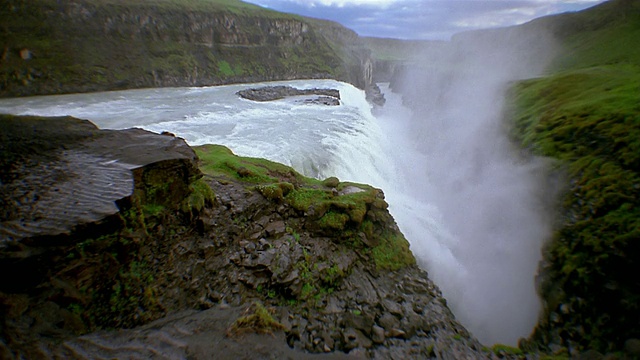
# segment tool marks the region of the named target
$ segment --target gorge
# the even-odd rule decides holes
[[[291,343],[296,350],[324,352],[326,348],[375,356],[398,354],[442,358],[466,355],[476,358],[497,356],[475,342],[519,344],[521,351],[572,357],[589,350],[603,353],[624,350],[625,356],[636,357],[638,283],[629,276],[637,266],[637,163],[638,95],[633,86],[640,60],[634,44],[639,36],[639,2],[616,0],[584,12],[540,19],[518,27],[461,34],[448,43],[425,46],[419,56],[385,68],[394,92],[384,108],[374,108],[374,119],[361,91],[347,84],[321,80],[281,83],[300,88],[340,88],[342,105],[322,108],[329,118],[316,117],[314,105],[279,100],[259,108],[230,96],[214,101],[210,95],[225,87],[141,90],[56,97],[51,103],[39,97],[2,100],[3,112],[49,116],[73,114],[107,128],[122,129],[135,125],[158,132],[168,131],[186,139],[192,145],[223,143],[240,155],[274,159],[318,180],[337,175],[321,193],[338,197],[327,205],[350,225],[364,226],[348,206],[338,201],[349,180],[371,184],[384,190],[390,211],[408,240],[416,259],[443,292],[449,306],[473,337],[454,320],[444,320],[445,326],[417,322],[414,314],[448,311],[428,301],[445,302],[429,284],[418,286],[431,297],[420,300],[402,295],[397,304],[413,302],[419,306],[398,311],[380,298],[338,305],[353,315],[346,325],[331,317],[325,331],[344,329],[315,343],[313,321],[296,325],[301,331]],[[12,15],[37,17],[31,22],[6,21],[3,30],[2,96],[31,95],[158,86],[187,86],[299,78],[335,78],[365,89],[371,86],[376,60],[355,34],[334,24],[270,13],[266,15],[237,3],[213,18],[204,15],[212,9],[197,9],[184,16],[175,14],[173,4],[151,9],[137,2],[129,8],[114,0],[111,9],[93,1],[75,2],[57,8],[44,0],[34,13],[26,2],[12,2]],[[318,236],[333,238],[342,247],[341,236],[314,223],[313,211],[299,218],[279,207],[264,220],[239,210],[242,231],[230,230],[221,238],[236,239],[243,252],[271,256],[261,237],[282,250],[281,241],[301,241],[319,268],[308,294],[327,307],[325,271],[341,264],[328,262],[314,245]],[[181,209],[197,231],[209,234],[211,213],[233,208],[242,191],[276,203],[295,207],[288,184],[302,186],[288,175],[257,186],[238,185],[235,193],[226,193],[225,183],[254,174],[235,166],[231,180],[215,180],[203,169],[217,199],[205,196],[197,211]],[[284,299],[310,300],[295,286],[281,294],[281,279],[265,282],[251,270],[240,283],[249,290],[243,295],[272,305]],[[152,223],[146,231],[170,242],[181,238],[157,227],[173,227],[166,209],[146,208],[143,224]],[[81,35],[45,21],[38,38],[20,37],[21,27],[39,24],[54,14],[67,20],[58,23],[90,29]],[[234,265],[277,273],[273,263],[254,264],[241,256]],[[403,336],[382,325],[385,311],[401,320]],[[372,254],[341,269],[371,271]],[[345,276],[331,278],[337,290],[354,291]],[[380,245],[361,227],[364,251]],[[226,298],[215,291],[204,296],[208,308]],[[65,296],[52,299],[80,300],[64,306],[87,303],[64,286]],[[201,284],[218,282],[180,264]],[[162,304],[182,301],[193,309],[195,298],[166,298]],[[61,55],[55,45],[70,41],[79,44]],[[118,278],[122,287],[137,276],[125,270]],[[22,303],[3,298],[5,309],[22,309]],[[142,306],[156,319],[155,300]],[[270,133],[246,121],[251,113]],[[123,245],[108,238],[100,243],[110,249]],[[266,54],[265,66],[257,61],[253,50]],[[114,54],[114,58],[91,59],[94,53]],[[58,33],[79,37],[47,39],[48,35]],[[375,221],[378,208],[364,200]],[[264,232],[252,239],[256,220]],[[84,313],[75,305],[60,313]],[[132,304],[125,302],[128,313],[139,316]],[[384,293],[391,284],[383,280],[378,291]],[[384,329],[384,341],[376,334],[377,327]],[[290,229],[277,226],[282,216]],[[135,109],[148,100],[151,109]],[[175,290],[188,285],[176,280]],[[67,316],[65,329],[76,320]],[[207,151],[195,149],[203,160]],[[91,328],[85,313],[79,317]],[[414,350],[407,344],[420,339]],[[5,322],[4,334],[14,326]],[[106,41],[91,43],[92,36]],[[253,29],[248,24],[268,24]],[[275,316],[281,323],[289,316]],[[274,35],[262,38],[252,33]]]

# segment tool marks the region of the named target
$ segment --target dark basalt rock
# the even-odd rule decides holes
[[[366,87],[365,91],[366,95],[366,98],[369,102],[379,106],[383,106],[386,102],[386,100],[380,89],[377,84],[370,84],[370,85]]]
[[[322,105],[329,106],[338,106],[340,105],[340,101],[338,98],[325,96],[309,99],[305,99],[304,102],[306,104]]]
[[[146,262],[139,249],[150,239],[159,219],[146,213],[157,211],[169,219],[191,192],[191,183],[202,176],[196,165],[197,156],[182,139],[135,129],[117,131],[100,130],[88,121],[69,117],[49,118],[0,115],[0,198],[2,205],[0,219],[0,288],[0,357],[12,352],[16,357],[36,358],[49,357],[38,352],[25,354],[19,351],[42,337],[57,340],[98,327],[139,324],[162,315],[162,309],[155,306],[152,298],[144,299],[146,277],[149,271],[140,265]]]
[[[260,101],[260,102],[277,100],[295,96],[309,96],[313,95],[320,96],[319,98],[309,99],[305,99],[304,101],[316,104],[329,105],[339,105],[340,94],[338,90],[334,89],[320,89],[316,88],[310,89],[298,89],[288,86],[268,86],[264,87],[248,89],[239,91],[236,94],[243,98],[254,101]]]
[[[183,140],[172,136],[162,136],[139,129],[131,129],[119,131],[101,130],[88,121],[68,117],[56,118],[19,117],[0,115],[0,149],[2,153],[0,160],[1,177],[0,198],[3,204],[3,211],[0,218],[0,248],[8,242],[45,237],[71,233],[78,226],[97,222],[117,213],[119,209],[116,202],[132,195],[135,187],[144,186],[148,179],[157,175],[171,180],[170,189],[152,195],[164,205],[180,201],[188,192],[189,178],[199,173],[195,164],[196,155]]]

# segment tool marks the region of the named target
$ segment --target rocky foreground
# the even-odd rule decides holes
[[[0,267],[4,275],[0,283],[0,353],[2,358],[274,358],[303,358],[312,357],[480,359],[492,356],[453,317],[439,291],[424,271],[420,270],[388,210],[382,191],[365,185],[344,183],[334,178],[320,181],[303,177],[290,168],[264,160],[237,157],[224,147],[211,145],[191,150],[182,139],[135,129],[119,131],[99,130],[88,121],[72,119],[0,116],[2,185],[0,189],[3,211],[0,226]]]

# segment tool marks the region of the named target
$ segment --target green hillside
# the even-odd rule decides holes
[[[277,12],[235,0],[81,0],[72,2],[51,0],[8,0],[7,5],[0,8],[0,97],[165,86],[196,86],[304,78],[333,78],[349,82],[363,88],[366,83],[361,65],[366,54],[324,34],[325,28],[331,27],[334,34],[352,34],[351,30],[330,23]]]
[[[541,269],[542,280],[541,291],[546,304],[544,313],[532,338],[539,345],[546,347],[554,344],[573,349],[596,349],[603,352],[622,349],[626,340],[640,337],[640,282],[637,276],[640,266],[640,1],[616,0],[579,13],[542,19],[539,24],[554,31],[561,41],[564,52],[556,59],[545,77],[521,82],[512,89],[512,103],[513,137],[535,154],[558,159],[558,170],[567,176],[568,186],[562,199],[561,225],[544,253],[545,266]]]

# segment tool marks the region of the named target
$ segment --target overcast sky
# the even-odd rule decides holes
[[[265,7],[280,11],[336,21],[364,36],[384,37],[410,39],[448,40],[452,34],[463,31],[484,28],[499,27],[520,24],[535,18],[551,14],[584,9],[603,2],[602,0],[429,0],[243,0]]]

